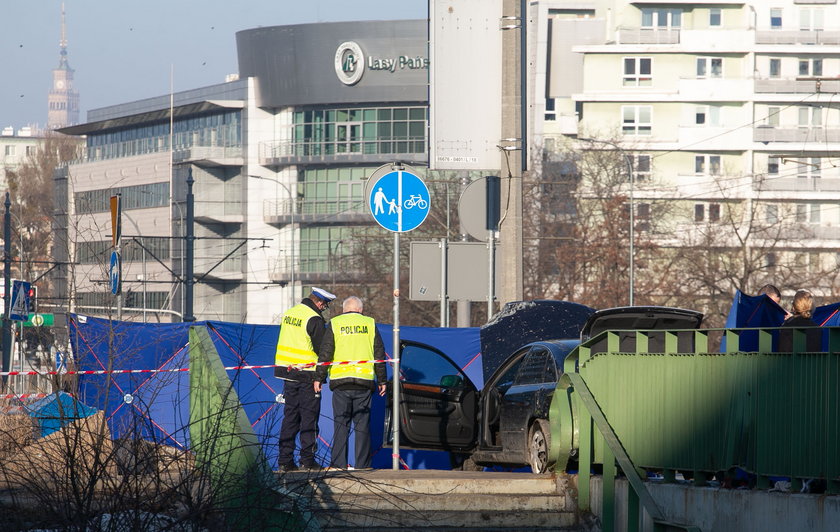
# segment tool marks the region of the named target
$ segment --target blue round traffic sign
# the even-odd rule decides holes
[[[379,178],[370,189],[369,202],[370,211],[378,224],[389,231],[396,232],[406,232],[414,229],[421,225],[428,215],[431,204],[429,191],[422,179],[410,172],[401,170],[388,173]]]
[[[111,255],[109,267],[109,283],[112,294],[117,295],[121,293],[121,261],[119,253],[117,251],[113,251]]]

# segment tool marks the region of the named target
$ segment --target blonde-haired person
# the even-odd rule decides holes
[[[815,328],[806,331],[806,350],[810,352],[821,351],[821,332],[817,329],[818,325],[812,318],[814,307],[814,301],[813,296],[809,290],[798,290],[794,296],[791,308],[791,316],[785,320],[781,327],[786,328]],[[779,337],[779,351],[785,352],[789,352],[793,350],[793,331],[781,330]]]

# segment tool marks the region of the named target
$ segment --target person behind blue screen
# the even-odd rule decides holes
[[[367,362],[358,364],[318,365],[314,390],[319,391],[328,374],[333,395],[334,437],[331,455],[331,468],[348,469],[348,446],[351,422],[355,431],[355,469],[366,469],[371,467],[371,449],[370,426],[372,392],[377,388],[380,396],[385,395],[387,375],[385,364]],[[362,315],[364,305],[359,297],[351,296],[343,301],[343,314],[333,318],[328,326],[319,354],[319,362],[334,362],[386,360],[384,345],[373,318]]]
[[[814,307],[814,302],[812,294],[807,290],[798,290],[794,296],[791,311],[791,315],[782,323],[779,338],[779,351],[784,352],[791,352],[793,349],[793,331],[789,330],[784,330],[784,328],[798,328],[819,327],[812,319],[812,315]],[[806,350],[809,352],[816,352],[821,351],[821,332],[817,329],[806,331]]]
[[[300,463],[303,468],[311,470],[321,467],[315,462],[316,441],[318,430],[317,424],[320,413],[320,394],[316,394],[314,383],[317,358],[326,330],[326,323],[322,315],[336,296],[316,286],[309,296],[287,311],[282,318],[275,356],[275,377],[285,380],[284,389],[285,405],[279,440],[279,466],[281,471],[292,471],[299,469],[294,460],[295,438],[300,435]]]
[[[759,289],[758,295],[766,295],[777,304],[781,307],[781,293],[779,289],[774,285],[770,284],[766,284]],[[785,311],[785,319],[789,318],[791,315],[789,312]]]

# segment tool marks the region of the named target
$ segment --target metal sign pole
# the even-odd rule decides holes
[[[393,412],[394,416],[393,427],[393,443],[392,466],[392,470],[399,470],[400,464],[400,453],[399,449],[400,441],[400,427],[399,418],[400,414],[399,401],[400,344],[399,323],[399,256],[400,232],[394,232],[394,262],[393,303],[394,312],[393,337],[393,344],[392,349],[393,357],[393,375],[392,379],[393,397]]]

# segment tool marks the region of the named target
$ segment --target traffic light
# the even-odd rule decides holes
[[[29,292],[28,296],[29,296],[30,305],[29,312],[32,313],[37,313],[37,292],[38,294],[37,286],[33,285],[30,285]]]

